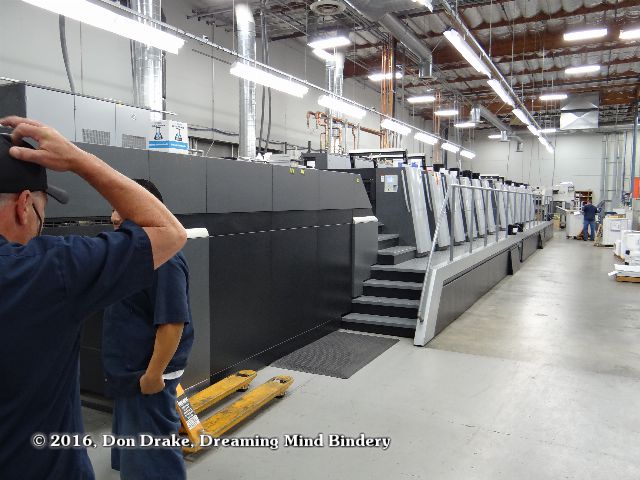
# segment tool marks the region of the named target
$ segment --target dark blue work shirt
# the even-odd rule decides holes
[[[583,207],[584,220],[590,222],[595,220],[598,209],[593,205],[592,204],[588,204]]]
[[[0,320],[2,327],[0,348],[0,479],[93,479],[94,474],[85,449],[36,449],[30,443],[34,433],[70,432],[83,433],[79,393],[79,357],[80,333],[83,320],[104,307],[150,285],[153,279],[153,259],[149,240],[143,229],[131,222],[125,222],[118,232],[103,233],[93,238],[78,236],[59,237],[49,236],[37,237],[24,246],[8,242],[0,236]]]
[[[103,328],[102,356],[106,379],[107,393],[111,396],[130,396],[140,393],[139,380],[146,370],[153,353],[157,326],[169,323],[183,323],[184,327],[181,340],[176,352],[164,373],[170,373],[182,370],[186,367],[194,336],[189,299],[189,272],[185,256],[180,252],[155,271],[152,287],[140,291],[112,305],[105,310]]]

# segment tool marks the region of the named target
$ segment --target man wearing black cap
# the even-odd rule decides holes
[[[0,134],[0,323],[2,330],[0,341],[0,377],[3,383],[0,392],[0,479],[53,479],[92,479],[94,475],[85,448],[91,444],[84,439],[79,396],[78,365],[81,324],[92,313],[151,285],[153,280],[153,271],[176,254],[186,243],[186,231],[161,202],[139,185],[122,175],[94,156],[76,147],[51,128],[29,119],[9,117],[0,119],[0,125],[13,128],[11,135]],[[75,173],[89,183],[126,219],[118,230],[92,238],[76,236],[61,237],[41,236],[47,195],[63,203],[67,201],[66,192],[47,184],[46,168]],[[69,437],[55,437],[56,433],[73,435]]]

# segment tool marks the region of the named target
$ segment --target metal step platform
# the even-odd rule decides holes
[[[401,267],[394,265],[372,265],[370,274],[372,279],[386,280],[405,281],[419,283],[423,283],[425,276],[425,271],[416,269],[404,269]]]
[[[360,331],[388,334],[410,338],[414,337],[416,326],[416,319],[412,319],[396,317],[375,315],[359,313],[351,313],[342,317],[342,323],[344,328]]]
[[[385,249],[391,247],[398,246],[400,236],[397,234],[378,234],[378,250]]]
[[[364,288],[363,292],[365,296],[373,296],[389,298],[402,298],[406,299],[419,300],[422,288],[422,283],[387,280],[383,280],[369,279],[363,283]]]
[[[361,296],[352,300],[352,313],[359,313],[403,318],[416,319],[418,314],[419,300],[391,298],[385,297]]]
[[[395,246],[387,248],[378,251],[378,263],[384,265],[395,265],[411,259],[415,257],[416,247],[410,246]]]

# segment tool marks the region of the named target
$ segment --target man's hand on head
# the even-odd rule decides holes
[[[11,116],[0,119],[0,125],[13,128],[12,137],[14,145],[10,150],[10,154],[17,159],[38,164],[46,168],[57,171],[68,171],[77,172],[90,155],[74,145],[54,129],[34,120],[15,116]],[[39,149],[36,150],[19,146],[24,138],[33,138],[39,145]]]

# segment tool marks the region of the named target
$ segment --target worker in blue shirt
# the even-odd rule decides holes
[[[596,230],[596,216],[599,210],[589,201],[584,203],[582,208],[582,212],[584,216],[583,227],[583,240],[587,241],[588,229],[590,227],[591,231],[590,240],[593,241],[595,240]]]
[[[186,366],[194,338],[189,301],[189,272],[185,256],[180,252],[155,271],[152,285],[126,298],[107,308],[104,315],[102,353],[108,395],[114,397],[113,434],[117,437],[135,437],[141,432],[157,436],[177,435],[181,423],[176,408],[176,387]],[[119,470],[122,480],[164,479],[179,480],[187,477],[181,448],[158,449],[142,448],[111,449],[111,468]],[[162,195],[152,182],[142,179],[134,179],[162,202]],[[115,230],[122,227],[123,218],[119,211],[114,208],[111,217]]]
[[[186,232],[179,222],[153,195],[94,156],[76,147],[53,129],[33,120],[17,117],[0,118],[0,125],[13,129],[10,135],[0,133],[0,321],[3,325],[0,346],[0,430],[0,479],[94,479],[94,473],[85,448],[79,393],[79,358],[80,336],[83,321],[99,310],[153,284],[154,271],[174,256],[186,243]],[[46,168],[78,175],[99,192],[126,219],[118,230],[93,237],[71,236],[63,237],[41,236],[48,195],[64,203],[68,198],[65,192],[48,185]],[[56,434],[78,434],[67,439],[75,448],[55,448]]]

